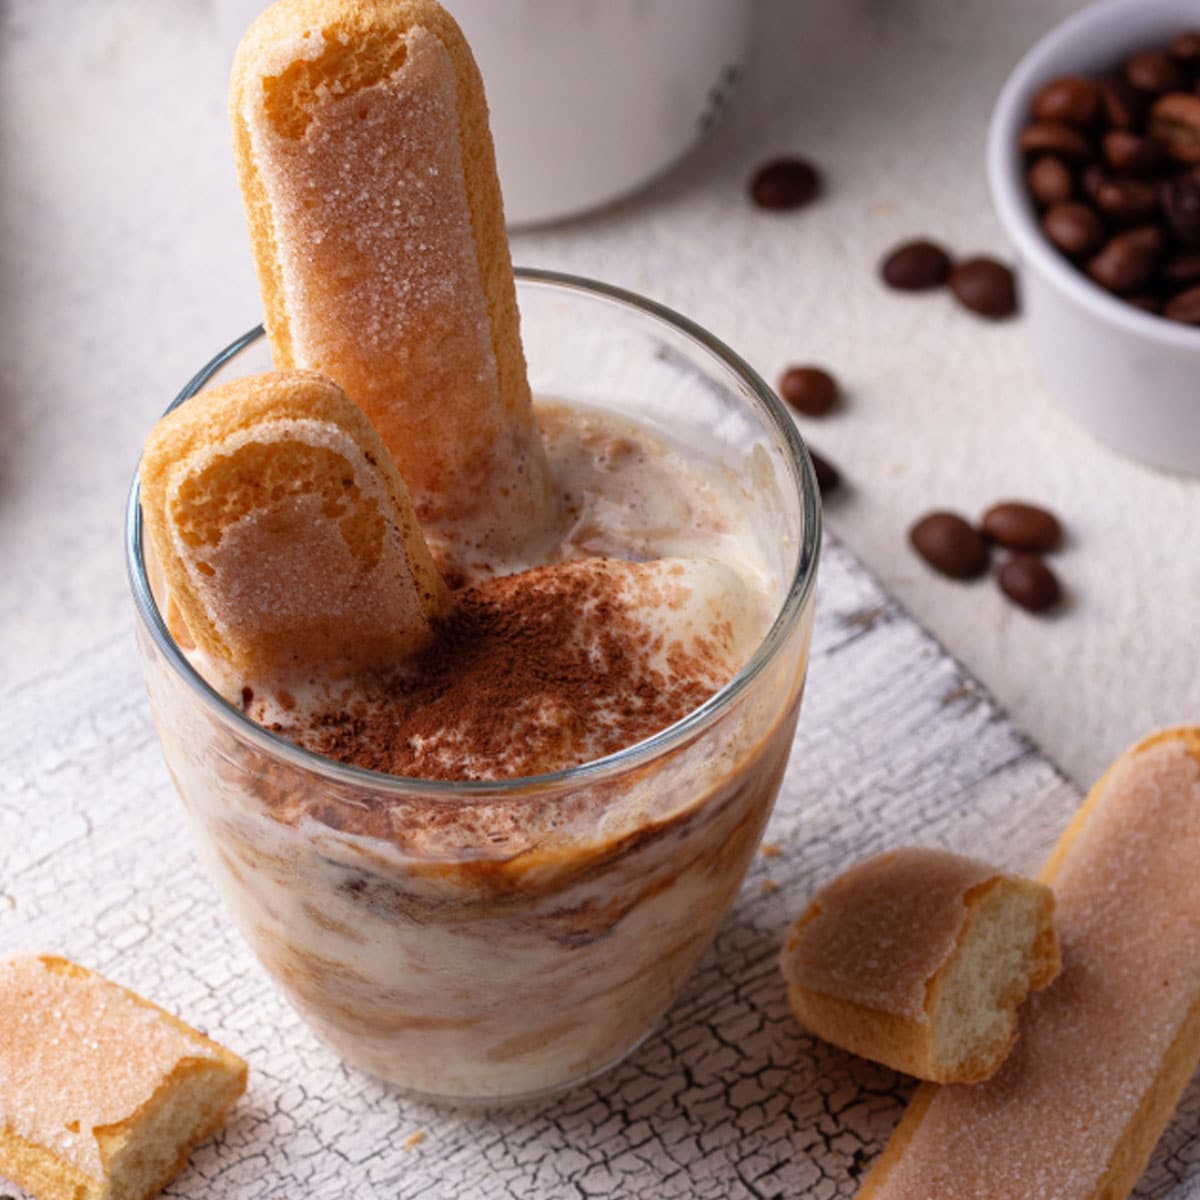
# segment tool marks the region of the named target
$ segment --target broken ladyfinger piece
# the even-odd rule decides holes
[[[1017,1011],[1029,991],[1048,986],[1060,967],[1051,889],[958,855],[932,848],[905,848],[881,854],[851,868],[819,892],[791,930],[781,960],[792,1010],[805,1029],[840,1047],[927,1081],[977,1081],[992,1075],[1005,1060],[1017,1036]]]
[[[20,956],[0,963],[0,1173],[41,1200],[148,1200],[183,1168],[191,1148],[220,1128],[228,1110],[245,1089],[247,1068],[240,1058],[148,1001],[65,959],[52,956]]]

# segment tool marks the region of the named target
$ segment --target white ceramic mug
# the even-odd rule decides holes
[[[743,64],[749,28],[749,0],[444,0],[471,44],[484,79],[509,224],[540,223],[589,210],[630,192],[672,164],[701,137],[728,99]]]

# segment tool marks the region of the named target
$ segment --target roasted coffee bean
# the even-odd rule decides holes
[[[1040,613],[1053,608],[1061,599],[1061,587],[1055,574],[1040,558],[1031,554],[1015,554],[1000,566],[997,576],[998,584],[1004,594],[1017,605],[1031,612]]]
[[[1153,140],[1122,129],[1104,133],[1102,141],[1104,156],[1110,167],[1115,171],[1128,174],[1147,174],[1156,170],[1161,163],[1163,155],[1160,146]]]
[[[1147,50],[1132,55],[1124,64],[1124,76],[1128,83],[1141,92],[1157,95],[1179,89],[1185,84],[1184,76],[1178,64],[1166,50]]]
[[[1039,89],[1031,106],[1033,118],[1019,136],[1020,148],[1029,158],[1025,179],[1047,241],[1079,264],[1096,283],[1141,309],[1191,323],[1196,302],[1190,294],[1200,286],[1200,29],[1185,29],[1165,48],[1160,45],[1130,55],[1116,71],[1099,77],[1067,76],[1050,80]]]
[[[799,208],[808,204],[815,199],[821,188],[821,178],[815,167],[806,161],[796,158],[781,158],[765,164],[753,176],[750,186],[750,193],[755,203],[761,208],[779,210]]]
[[[1142,251],[1157,256],[1161,255],[1166,246],[1166,236],[1163,230],[1154,225],[1147,224],[1127,231],[1120,235]]]
[[[976,577],[986,571],[989,560],[988,546],[978,532],[961,515],[945,511],[935,511],[918,520],[909,531],[910,542],[921,557],[934,569],[949,577],[963,579]]]
[[[1037,159],[1030,168],[1027,174],[1027,183],[1030,191],[1036,201],[1044,207],[1063,202],[1070,199],[1074,192],[1074,179],[1070,169],[1060,157],[1048,154]]]
[[[1061,121],[1078,126],[1087,127],[1095,122],[1100,112],[1100,96],[1094,83],[1089,79],[1078,76],[1066,76],[1051,81],[1041,87],[1035,95],[1033,102],[1033,114],[1040,121]]]
[[[1091,197],[1103,215],[1121,224],[1146,221],[1155,214],[1159,206],[1159,190],[1152,181],[1131,178],[1118,180],[1102,177],[1097,182]]]
[[[1017,501],[1003,501],[992,506],[984,513],[981,523],[981,530],[994,541],[1011,550],[1042,552],[1052,551],[1060,545],[1062,538],[1062,525],[1053,513],[1041,507]]]
[[[1163,302],[1160,297],[1152,293],[1139,293],[1124,297],[1126,303],[1143,311],[1156,315],[1162,314]]]
[[[1078,128],[1061,121],[1039,121],[1026,126],[1020,136],[1019,143],[1021,150],[1027,153],[1053,153],[1068,161],[1084,162],[1092,157],[1093,151],[1090,141]]]
[[[1067,255],[1073,257],[1080,257],[1091,254],[1103,243],[1106,231],[1103,220],[1091,207],[1078,202],[1068,202],[1052,206],[1044,215],[1041,222],[1043,230],[1050,241]]]
[[[800,413],[810,416],[821,416],[830,411],[839,400],[840,390],[835,378],[824,369],[814,366],[794,366],[787,369],[780,378],[778,388],[780,394],[789,405]]]
[[[1102,185],[1111,179],[1102,163],[1098,162],[1093,162],[1084,169],[1081,175],[1081,183],[1084,194],[1094,201]]]
[[[1087,264],[1087,271],[1090,277],[1102,287],[1119,295],[1129,294],[1140,290],[1153,275],[1164,241],[1161,231],[1152,226],[1142,226],[1114,236]]]
[[[1174,296],[1167,302],[1162,311],[1163,315],[1172,320],[1191,325],[1200,325],[1200,286],[1193,287]]]
[[[942,247],[931,241],[921,239],[900,244],[891,250],[880,263],[880,276],[887,285],[898,290],[925,290],[940,286],[946,281],[952,266],[950,257]]]
[[[1161,202],[1168,227],[1175,238],[1189,248],[1200,249],[1200,168],[1164,182],[1161,189]]]
[[[1171,285],[1182,286],[1200,282],[1200,252],[1193,251],[1177,254],[1170,258],[1163,264],[1160,272],[1163,279]]]
[[[1200,31],[1185,31],[1175,36],[1170,43],[1169,52],[1173,58],[1186,65],[1200,66]]]
[[[1134,88],[1122,76],[1111,76],[1099,81],[1098,88],[1102,103],[1103,114],[1109,125],[1116,129],[1133,130],[1140,124],[1145,114],[1147,103],[1145,97]]]
[[[1183,163],[1200,163],[1200,95],[1178,92],[1172,92],[1159,98],[1152,108],[1149,121],[1149,133],[1163,148],[1166,154],[1175,161]]]
[[[1017,307],[1015,280],[1012,271],[1000,262],[987,257],[977,257],[960,263],[952,271],[948,280],[950,289],[961,304],[975,313],[990,319],[1002,319],[1014,314]]]
[[[841,484],[841,476],[839,471],[827,460],[809,447],[809,455],[812,462],[819,489],[823,498],[837,490]]]

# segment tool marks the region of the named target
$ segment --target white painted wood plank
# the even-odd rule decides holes
[[[178,806],[158,754],[130,638],[108,643],[4,697],[0,735],[0,953],[47,948],[69,955],[150,996],[248,1057],[252,1087],[223,1135],[202,1147],[167,1195],[208,1200],[290,1197],[470,1198],[651,1197],[664,1199],[847,1198],[897,1120],[906,1090],[900,1077],[806,1038],[791,1020],[775,959],[786,926],[814,888],[858,857],[905,841],[943,844],[1019,870],[1034,871],[1080,797],[931,638],[889,600],[843,548],[826,542],[809,685],[791,766],[767,837],[781,853],[759,858],[713,949],[659,1030],[623,1066],[547,1105],[489,1113],[456,1113],[416,1104],[342,1065],[307,1033],[234,933],[194,860]],[[1200,1083],[1194,1082],[1136,1195],[1142,1199],[1200,1200]],[[408,1150],[404,1142],[417,1131],[426,1138]]]

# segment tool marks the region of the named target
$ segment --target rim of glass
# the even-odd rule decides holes
[[[773,623],[746,664],[723,688],[674,724],[637,743],[590,762],[557,771],[494,781],[450,781],[391,775],[346,764],[310,752],[255,723],[218,693],[193,667],[170,634],[152,594],[145,569],[138,475],[136,468],[127,504],[125,528],[126,566],[138,614],[160,652],[203,704],[239,735],[278,759],[337,782],[395,794],[420,793],[422,799],[473,800],[511,796],[564,783],[598,782],[642,764],[692,739],[729,709],[773,659],[804,610],[815,583],[821,539],[821,509],[817,481],[809,454],[795,425],[770,387],[741,357],[705,329],[667,307],[619,287],[563,273],[519,267],[513,270],[520,283],[579,293],[636,309],[690,338],[741,380],[787,451],[787,467],[800,497],[802,533],[788,592]],[[216,373],[243,350],[266,335],[260,324],[222,350],[193,376],[168,407],[169,412],[201,390]]]

